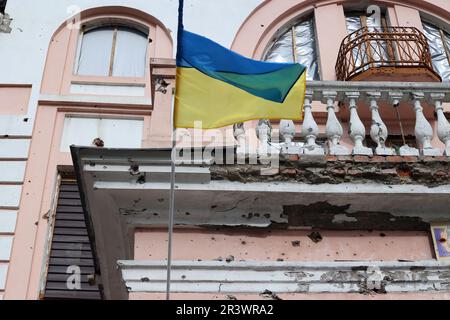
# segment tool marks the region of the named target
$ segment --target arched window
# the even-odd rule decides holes
[[[265,56],[265,61],[276,62],[298,62],[307,66],[307,80],[319,80],[318,60],[316,40],[316,34],[315,30],[314,17],[311,17],[293,25],[286,31],[276,38],[273,44],[269,48]]]
[[[432,58],[433,66],[435,70],[441,77],[443,81],[450,81],[450,34],[435,25],[425,21],[422,22],[424,33],[428,41]]]
[[[93,76],[135,77],[145,77],[148,40],[148,35],[141,31],[133,28],[121,26],[106,26],[85,30],[82,35],[76,68],[76,75]]]

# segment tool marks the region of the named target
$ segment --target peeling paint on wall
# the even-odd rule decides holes
[[[395,216],[387,212],[366,211],[348,212],[351,205],[339,206],[333,205],[327,202],[320,202],[309,205],[302,205],[284,206],[284,213],[289,216],[289,226],[308,226],[321,229],[338,230],[362,230],[366,229],[387,230],[420,230],[424,231],[429,230],[429,224],[418,217],[403,217]]]

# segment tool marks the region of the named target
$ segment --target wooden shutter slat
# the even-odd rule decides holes
[[[93,258],[92,253],[91,251],[67,250],[52,250],[50,256],[52,258],[80,258],[91,259]]]
[[[44,298],[47,299],[55,299],[64,300],[68,299],[73,300],[100,300],[101,296],[99,292],[89,291],[69,291],[51,290],[47,290],[45,293]]]
[[[58,228],[73,228],[82,229],[86,228],[86,225],[84,221],[80,221],[62,220],[57,220],[55,224],[55,227]]]
[[[87,275],[92,275],[96,273],[95,263],[89,238],[83,210],[77,184],[73,182],[66,182],[62,180],[58,197],[58,204],[56,210],[54,228],[47,274],[47,281],[44,295],[44,299],[67,299],[72,300],[77,299],[101,299],[102,295],[98,284],[89,285]],[[69,290],[67,287],[67,280],[72,274],[70,267],[79,266],[81,274],[81,290]]]
[[[60,235],[79,236],[87,236],[88,234],[86,229],[78,228],[62,228],[56,227],[54,230],[54,234],[56,235]]]
[[[52,274],[68,274],[67,271],[68,271],[67,266],[50,266],[48,270],[48,276],[50,276]],[[81,272],[82,275],[95,274],[95,269],[94,267],[84,266],[80,266]]]
[[[92,285],[92,286],[87,283],[80,282],[80,285],[81,289],[77,290],[72,290],[67,287],[67,283],[65,282],[56,282],[48,281],[47,284],[47,288],[50,290],[79,291],[98,291],[98,286],[96,285]]]
[[[81,206],[58,206],[57,209],[57,213],[83,213],[83,210]]]

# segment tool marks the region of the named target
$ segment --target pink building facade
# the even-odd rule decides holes
[[[254,59],[306,63],[309,68],[304,121],[253,121],[220,130],[177,130],[178,149],[183,152],[176,169],[176,202],[173,250],[172,299],[449,299],[450,250],[447,241],[450,218],[450,107],[450,4],[444,0],[373,1],[297,0],[207,1],[186,1],[186,28],[204,35],[241,54]],[[60,1],[58,5],[45,1],[38,6],[31,1],[8,0],[0,18],[0,97],[0,299],[165,299],[171,132],[171,107],[175,84],[175,60],[177,8],[173,1],[134,1],[118,6],[116,1]],[[355,78],[340,79],[339,68],[344,62],[347,56],[346,72],[353,70]],[[349,47],[341,47],[347,36]]]

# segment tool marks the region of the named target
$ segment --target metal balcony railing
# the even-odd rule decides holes
[[[440,76],[434,71],[429,46],[426,38],[424,34],[416,28],[412,27],[364,27],[347,36],[342,42],[337,61],[336,68],[336,73],[338,81],[343,81],[360,80],[384,69],[389,68],[395,73],[395,69],[403,69],[415,74],[419,72],[427,73],[436,81],[441,81]]]

